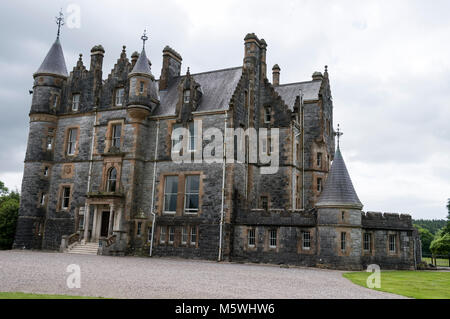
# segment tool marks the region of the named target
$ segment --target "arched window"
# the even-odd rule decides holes
[[[108,176],[107,185],[107,191],[110,192],[115,192],[116,190],[117,171],[116,170],[113,166],[108,172],[107,178]]]

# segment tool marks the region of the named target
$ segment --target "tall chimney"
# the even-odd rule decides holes
[[[273,80],[272,82],[273,86],[279,86],[280,84],[280,66],[279,68],[278,64],[275,64],[272,69]]]
[[[159,90],[166,90],[169,85],[171,80],[175,77],[180,76],[182,60],[182,58],[180,54],[168,46],[166,46],[163,51],[163,61],[160,79],[159,82]]]

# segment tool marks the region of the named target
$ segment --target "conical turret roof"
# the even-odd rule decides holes
[[[355,191],[340,150],[339,145],[338,147],[329,174],[322,192],[315,206],[318,207],[344,207],[349,208],[362,209],[363,205],[360,201]]]
[[[149,63],[149,61],[146,55],[145,48],[143,48],[141,53],[133,69],[130,74],[144,74],[151,75],[151,69]]]
[[[50,49],[41,65],[38,70],[35,74],[49,74],[61,76],[68,77],[68,73],[67,70],[64,56],[62,48],[58,37]]]

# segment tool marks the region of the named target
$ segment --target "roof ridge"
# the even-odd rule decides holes
[[[281,84],[275,87],[275,88],[277,87],[286,86],[299,84],[312,83],[317,81],[311,80],[309,81],[295,82],[283,84]],[[318,80],[317,82],[319,82]]]
[[[221,69],[209,71],[202,72],[196,73],[191,73],[191,76],[206,74],[211,73],[227,71],[231,70],[242,69],[242,67],[240,66],[238,67],[233,67]],[[186,75],[181,75],[178,77],[183,77]]]

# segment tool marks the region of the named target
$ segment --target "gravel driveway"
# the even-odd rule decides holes
[[[77,295],[86,296],[98,296],[116,298],[269,298],[402,298],[396,295],[375,291],[355,285],[343,277],[341,271],[314,269],[316,268],[282,268],[270,265],[239,264],[164,258],[117,257],[66,254],[58,253],[21,251],[0,251],[0,291]],[[69,264],[78,264],[81,270],[81,288],[68,289],[66,282],[67,277],[71,274],[65,271]]]

